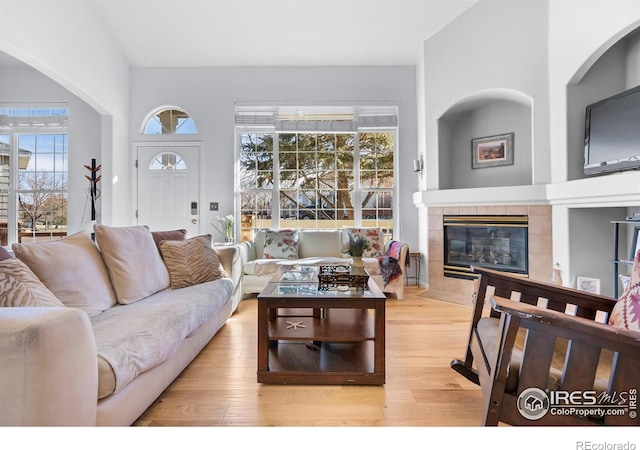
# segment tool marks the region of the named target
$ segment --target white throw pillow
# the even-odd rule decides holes
[[[80,232],[59,240],[46,242],[13,244],[12,248],[16,257],[25,263],[42,282],[65,306],[79,308],[86,312],[90,317],[94,317],[116,304],[116,298],[111,285],[109,274],[98,249],[88,234]]]
[[[113,227],[102,225],[95,225],[94,229],[97,243],[110,275],[118,303],[125,304],[136,302],[170,286],[170,277],[150,231],[147,226]]]

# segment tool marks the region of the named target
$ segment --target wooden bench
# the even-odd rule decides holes
[[[473,266],[473,271],[479,275],[475,292],[468,346],[463,360],[455,359],[450,363],[452,368],[481,387],[483,395],[483,412],[482,425],[495,426],[500,422],[513,425],[569,426],[588,425],[639,425],[635,396],[640,384],[640,333],[614,327],[606,324],[611,311],[616,303],[615,299],[552,284],[534,281],[520,276]],[[525,403],[531,399],[530,394],[536,400],[547,395],[548,404],[539,406],[540,417],[533,416]],[[609,406],[604,414],[594,413],[593,404]],[[584,416],[571,412],[570,406],[590,414]],[[566,393],[572,394],[569,400]]]

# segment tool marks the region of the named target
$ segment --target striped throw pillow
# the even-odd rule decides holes
[[[170,285],[172,289],[178,289],[226,277],[228,277],[222,265],[218,254],[212,246],[212,236],[208,234],[180,241],[166,240],[160,242],[160,250],[170,276]]]
[[[0,307],[38,307],[42,306],[51,307],[63,307],[65,306],[37,277],[25,263],[16,258],[7,259],[0,262]]]

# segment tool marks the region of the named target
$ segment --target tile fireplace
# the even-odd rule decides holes
[[[471,273],[470,267],[474,265],[528,276],[529,268],[528,256],[529,252],[528,232],[529,220],[527,215],[443,215],[444,246],[444,276],[465,279],[476,279],[475,275]]]

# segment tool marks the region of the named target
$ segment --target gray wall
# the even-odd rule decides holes
[[[440,145],[440,120],[460,104],[476,102],[475,109],[499,104],[497,100],[510,94],[531,104],[532,120],[525,125],[529,128],[530,142],[535,142],[530,172],[522,184],[540,184],[549,181],[549,137],[548,108],[547,49],[548,13],[546,1],[524,0],[519,2],[496,1],[481,1],[477,3],[424,44],[425,123],[424,127],[426,160],[431,163],[427,168],[426,189],[438,189],[448,184],[447,180],[440,180],[439,161],[442,156]],[[501,129],[500,133],[508,130],[487,119],[477,119],[470,123],[478,137],[490,135],[493,129]],[[502,172],[512,173],[514,178],[521,177],[524,167],[512,166]],[[506,112],[499,114],[497,121],[512,120]],[[465,130],[464,139],[471,138],[471,131]],[[522,131],[525,118],[522,123],[518,120],[517,129]],[[516,136],[516,140],[522,145],[523,138]],[[444,138],[454,140],[452,133]],[[459,176],[464,179],[468,172]]]
[[[601,279],[601,294],[613,296],[613,266],[611,260],[613,256],[613,226],[610,220],[624,220],[627,208],[575,208],[570,210],[569,214],[571,265],[571,279],[563,280],[565,285],[576,288],[576,278],[580,276]],[[627,250],[627,226],[620,226],[620,255],[624,260]]]
[[[412,161],[415,157],[417,145],[416,138],[416,71],[414,66],[379,66],[373,67],[344,67],[200,68],[192,69],[140,68],[131,70],[131,138],[133,142],[151,140],[140,133],[144,118],[153,110],[163,105],[173,105],[184,109],[194,118],[199,134],[193,137],[179,137],[202,141],[204,150],[203,167],[205,178],[203,205],[215,200],[221,204],[218,212],[204,211],[202,232],[211,232],[209,225],[218,216],[234,213],[234,172],[235,154],[234,107],[236,102],[253,102],[273,105],[296,104],[305,106],[322,105],[376,104],[382,102],[395,102],[399,108],[398,156],[396,161],[399,232],[397,237],[416,247],[418,238],[417,212],[412,203],[411,193],[417,190],[417,178],[412,169]]]

